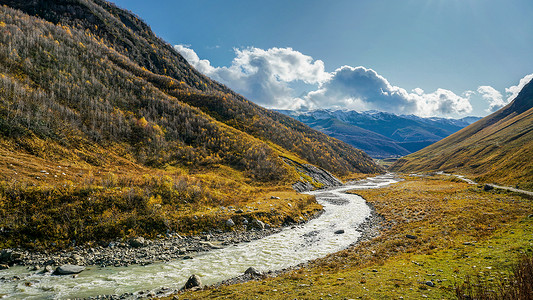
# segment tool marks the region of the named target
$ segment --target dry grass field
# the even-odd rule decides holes
[[[513,268],[522,256],[531,252],[533,244],[533,219],[530,199],[511,193],[495,190],[487,192],[480,187],[469,185],[447,176],[421,178],[409,177],[404,181],[382,189],[353,191],[365,198],[384,219],[380,236],[345,250],[314,261],[307,267],[272,278],[178,295],[179,299],[204,299],[215,298],[238,299],[383,299],[456,299],[456,288],[474,278],[488,290],[496,290],[510,278]]]

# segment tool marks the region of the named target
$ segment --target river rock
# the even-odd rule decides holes
[[[85,259],[81,256],[77,254],[73,254],[71,257],[72,261],[73,259],[74,264],[79,265],[83,264]]]
[[[24,259],[24,254],[20,252],[14,251],[10,249],[5,249],[0,252],[0,263],[8,264],[12,264],[20,261]]]
[[[50,265],[46,265],[44,269],[43,268],[42,273],[49,273],[53,272],[53,267]]]
[[[56,275],[68,275],[81,273],[85,268],[84,266],[70,265],[63,265],[58,267],[57,267],[53,274]]]
[[[251,223],[254,227],[261,230],[265,229],[265,224],[261,221],[257,219],[254,218]]]
[[[10,269],[9,268],[9,266],[5,264],[0,264],[0,270]]]
[[[344,234],[345,233],[344,229],[340,229],[338,230],[337,230],[333,233],[336,234]]]
[[[199,276],[194,274],[189,277],[189,278],[182,289],[182,290],[197,289],[201,288],[203,285]]]
[[[253,267],[249,267],[244,273],[244,274],[251,275],[253,277],[257,277],[262,276],[262,273],[258,271],[258,270]]]
[[[484,191],[489,191],[493,189],[493,187],[491,185],[487,184],[485,184],[483,188]]]
[[[233,220],[231,219],[229,219],[225,222],[226,226],[231,227],[235,226],[235,224]]]
[[[130,247],[131,246],[137,248],[141,247],[145,245],[145,239],[142,237],[137,237],[129,240]]]

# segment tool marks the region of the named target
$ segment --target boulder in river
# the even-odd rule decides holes
[[[0,270],[10,269],[9,268],[9,266],[8,265],[0,264]]]
[[[189,278],[182,289],[183,290],[196,289],[200,289],[203,285],[199,276],[194,274],[189,277]]]
[[[52,273],[54,271],[52,266],[50,265],[46,265],[41,272],[42,273]]]
[[[338,230],[337,230],[333,233],[336,234],[341,234],[345,233],[344,229],[340,229]]]
[[[262,273],[258,271],[258,270],[253,267],[249,267],[244,273],[244,274],[251,275],[253,277],[257,277],[262,276]]]
[[[70,265],[63,265],[58,267],[57,267],[53,274],[56,275],[68,275],[81,273],[85,268],[84,266]]]

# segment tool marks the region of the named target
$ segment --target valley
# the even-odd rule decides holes
[[[22,266],[0,271],[1,281],[0,293],[14,299],[23,299],[46,295],[59,298],[86,297],[102,295],[113,295],[129,297],[142,297],[146,295],[162,296],[180,289],[191,274],[198,274],[204,284],[214,284],[242,274],[248,267],[254,267],[268,274],[274,275],[273,271],[288,269],[343,249],[362,240],[367,240],[377,234],[378,218],[365,203],[361,197],[342,193],[347,190],[379,188],[397,182],[392,175],[385,175],[309,193],[317,198],[318,203],[323,206],[323,212],[315,218],[305,223],[273,231],[254,230],[243,236],[263,238],[252,240],[241,239],[240,243],[227,243],[228,240],[238,241],[235,237],[213,234],[203,235],[202,241],[194,243],[194,239],[184,239],[180,237],[173,243],[155,247],[147,242],[133,248],[121,245],[91,248],[89,253],[58,253],[51,256],[27,255],[23,264],[31,266],[46,265],[48,260],[57,255],[64,257],[63,263],[69,262],[73,256],[89,258],[92,253],[109,252],[110,256],[106,259],[87,260],[87,269],[74,278],[69,276],[60,277],[39,269],[30,272]],[[140,253],[140,257],[146,257],[146,253],[159,256],[170,255],[163,249],[174,248],[179,252],[203,245],[220,245],[207,247],[208,251],[195,252],[187,250],[179,255],[164,261],[159,260],[147,261],[143,258],[127,261],[126,266],[119,260],[115,262],[115,266],[105,266],[114,262],[110,258],[124,256],[128,258],[135,257],[135,252]],[[59,258],[54,258],[57,264],[61,264]]]
[[[315,59],[288,46],[302,39],[297,29],[244,24],[271,20],[257,16],[277,11],[273,20],[282,24],[279,10],[295,13],[303,20],[311,15],[284,2],[281,9],[261,9],[261,14],[247,9],[261,3],[210,3],[166,1],[176,15],[154,20],[154,30],[139,16],[107,0],[0,0],[0,299],[380,299],[531,299],[533,283],[533,73],[522,78],[518,84],[500,91],[485,85],[463,90],[464,81],[454,87],[458,92],[439,87],[446,70],[420,72],[422,80],[436,91],[427,92],[410,81],[417,68],[442,59],[420,60],[416,51],[416,62],[403,69],[381,57],[373,62],[408,89],[393,84],[371,67],[342,65],[335,69],[328,60]],[[239,30],[255,31],[253,38],[277,37],[267,50],[231,39],[247,33]],[[311,11],[322,4],[324,11],[359,2],[317,3],[304,5]],[[381,26],[336,30],[344,39]],[[188,40],[218,32],[218,36],[202,46],[187,44]],[[343,48],[313,40],[305,44],[326,46],[313,53],[331,53]],[[374,55],[397,47],[368,48],[362,52]],[[235,18],[227,7],[246,11],[246,18]],[[448,82],[463,81],[456,65]],[[240,24],[232,32],[219,32],[225,23]],[[168,32],[165,28],[183,19],[189,22]],[[199,58],[217,52],[219,61]],[[283,35],[297,32],[299,37],[283,41]],[[315,29],[311,35],[338,36]],[[126,6],[147,5],[141,1],[128,1]],[[155,5],[145,9],[167,14]],[[326,18],[311,18],[313,26]],[[476,70],[478,76],[495,73]],[[399,28],[407,19],[393,25]]]

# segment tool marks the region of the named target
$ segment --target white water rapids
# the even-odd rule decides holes
[[[14,267],[0,272],[0,296],[12,299],[55,299],[80,298],[106,294],[108,295],[130,293],[135,293],[142,290],[157,289],[164,286],[172,290],[181,288],[191,274],[198,274],[204,284],[211,284],[240,275],[251,265],[261,271],[284,269],[344,249],[358,240],[361,235],[357,228],[370,214],[370,209],[360,196],[343,193],[348,190],[372,188],[378,188],[396,182],[392,175],[382,175],[340,187],[310,192],[324,208],[323,214],[303,225],[292,228],[288,227],[280,232],[261,239],[195,255],[194,259],[180,260],[143,266],[137,265],[126,267],[89,267],[75,278],[71,276],[57,276],[32,272],[25,267]],[[337,234],[333,232],[343,229],[344,234]],[[21,278],[14,281],[13,276]]]

